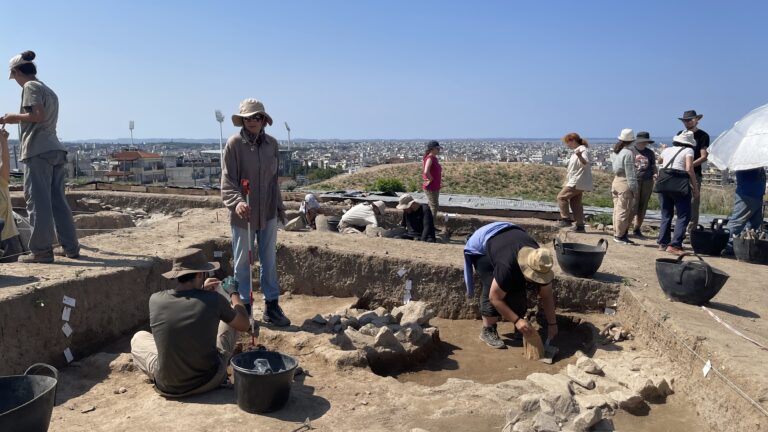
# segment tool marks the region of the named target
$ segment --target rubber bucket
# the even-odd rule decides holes
[[[327,218],[327,224],[329,228],[332,232],[338,232],[338,228],[341,218],[337,216],[330,216],[328,217]]]
[[[701,254],[713,256],[719,256],[727,245],[730,235],[730,231],[726,228],[715,229],[713,220],[713,229],[705,229],[702,225],[698,225],[696,229],[690,232],[690,240],[693,251],[697,254]]]
[[[768,240],[733,238],[733,248],[735,257],[740,261],[757,264],[768,264]]]
[[[564,272],[577,277],[586,278],[591,278],[597,272],[601,265],[604,257],[607,251],[608,244],[605,239],[600,239],[596,246],[592,246],[578,243],[562,243],[559,238],[554,238],[553,243],[559,265]]]
[[[262,350],[256,351],[244,352],[235,356],[231,360],[231,365],[234,373],[235,389],[239,408],[250,413],[265,413],[279,410],[285,406],[289,399],[291,386],[298,363],[296,359],[278,352]],[[258,374],[253,370],[256,359],[266,359],[269,363],[272,370],[277,372],[270,374]]]
[[[656,273],[662,291],[673,300],[695,305],[701,305],[705,304],[718,294],[729,278],[728,274],[710,266],[699,255],[686,253],[676,259],[664,258],[656,259]],[[699,261],[682,261],[687,256],[694,256]]]
[[[57,384],[58,371],[50,365],[39,363],[31,366],[25,371],[24,375],[0,377],[0,431],[37,432],[44,432],[48,430],[54,404]],[[35,374],[35,372],[42,369],[48,376]]]

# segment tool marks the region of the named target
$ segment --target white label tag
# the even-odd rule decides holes
[[[399,277],[403,277],[407,272],[408,270],[403,267],[402,267],[398,270],[397,274]]]
[[[70,348],[66,348],[63,353],[67,362],[67,363],[71,363],[74,359],[73,355],[71,352]]]
[[[223,251],[214,251],[214,258],[219,258],[223,257]]]
[[[703,373],[704,377],[706,377],[712,368],[712,365],[710,360],[708,360],[703,368]]]
[[[69,306],[73,308],[76,306],[76,300],[73,298],[69,297],[65,295],[63,298],[63,304],[67,306]]]
[[[72,309],[71,307],[65,306],[62,313],[62,320],[65,321],[69,321]]]
[[[68,337],[73,333],[73,329],[72,328],[67,321],[66,321],[62,327],[62,330],[66,337]]]
[[[412,280],[408,279],[406,282],[405,289],[407,290],[411,290],[412,288]]]

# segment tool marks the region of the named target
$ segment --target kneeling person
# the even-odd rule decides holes
[[[380,219],[383,215],[387,205],[382,201],[375,201],[372,203],[361,203],[354,206],[342,215],[338,228],[339,232],[346,233],[354,233],[365,232],[368,226],[378,227],[382,224]]]
[[[483,323],[480,339],[493,348],[504,348],[505,344],[498,335],[497,323],[502,317],[513,324],[518,332],[527,335],[535,331],[531,325],[524,317],[527,310],[527,291],[535,289],[542,300],[544,313],[548,323],[548,339],[554,338],[558,331],[556,320],[554,298],[551,282],[554,278],[552,254],[549,250],[540,248],[537,242],[522,228],[502,221],[483,226],[470,236],[464,249],[465,263],[464,271],[467,290],[470,296],[473,292],[473,266],[480,276],[482,287],[480,307]]]
[[[435,229],[433,216],[430,207],[426,204],[420,204],[409,194],[405,194],[400,197],[397,209],[403,210],[403,215],[401,225],[406,228],[406,233],[399,237],[406,239],[414,239],[429,242],[435,242]]]
[[[131,339],[131,351],[137,366],[153,380],[159,393],[167,397],[182,397],[209,391],[218,388],[227,378],[226,369],[237,340],[238,331],[249,331],[250,323],[236,287],[229,288],[228,300],[216,290],[221,286],[219,279],[205,278],[206,272],[217,270],[220,264],[208,261],[200,249],[185,249],[174,258],[172,270],[162,275],[169,279],[177,279],[176,288],[157,292],[150,297],[149,304],[151,334],[141,330]]]

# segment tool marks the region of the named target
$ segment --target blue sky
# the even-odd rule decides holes
[[[217,138],[216,108],[232,115],[243,97],[261,98],[276,122],[269,132],[282,140],[286,137],[283,121],[290,123],[295,138],[416,138],[557,137],[573,130],[590,137],[614,137],[624,126],[668,137],[679,129],[678,116],[691,107],[706,115],[700,126],[715,136],[749,111],[768,102],[765,20],[768,15],[768,2],[753,1],[534,1],[276,1],[272,2],[156,1],[35,1],[32,13],[28,2],[4,2],[0,38],[0,58],[6,61],[25,48],[36,51],[40,79],[53,88],[60,97],[59,135],[63,139],[126,137],[128,120],[136,120],[135,137]],[[20,89],[12,80],[0,85],[0,112],[18,111]],[[224,134],[236,131],[227,119]]]

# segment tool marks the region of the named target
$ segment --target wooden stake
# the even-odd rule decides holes
[[[537,331],[533,331],[530,335],[524,335],[523,337],[524,353],[526,358],[530,360],[538,360],[544,357],[545,351],[543,342]]]

